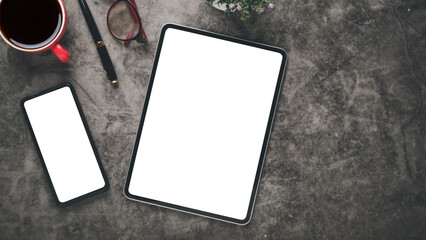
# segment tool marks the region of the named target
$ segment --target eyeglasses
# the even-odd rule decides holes
[[[135,0],[117,0],[110,8],[107,15],[107,22],[108,28],[112,35],[117,39],[123,41],[125,46],[128,46],[130,40],[135,40],[140,43],[146,42],[147,38],[145,33],[142,27],[142,23],[138,12],[136,6]]]

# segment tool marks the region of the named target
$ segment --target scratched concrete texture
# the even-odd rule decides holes
[[[242,23],[237,16],[228,16],[216,9],[206,9],[203,1],[136,0],[148,39],[146,44],[131,43],[127,48],[109,34],[106,24],[106,13],[113,0],[87,0],[109,51],[120,81],[118,89],[109,85],[77,1],[65,0],[68,16],[67,31],[61,41],[71,54],[71,60],[64,65],[50,52],[32,54],[19,52],[0,40],[0,239],[426,239],[426,153],[425,146],[426,22],[426,2],[422,0],[328,0],[275,1],[276,8]],[[280,47],[288,52],[288,63],[251,222],[244,227],[127,200],[122,193],[145,97],[161,26],[170,22],[185,25]],[[63,209],[56,206],[19,106],[23,97],[63,82],[71,82],[75,87],[111,186],[109,191]],[[223,67],[220,62],[211,68]]]

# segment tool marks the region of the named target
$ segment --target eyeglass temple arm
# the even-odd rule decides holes
[[[128,6],[130,12],[133,18],[134,22],[134,23],[131,30],[127,36],[127,39],[130,38],[135,30],[139,20],[136,14],[130,6]],[[135,0],[130,0],[130,1],[137,10],[137,6]],[[128,40],[124,42],[124,45],[127,46],[131,42]],[[144,32],[142,28],[143,39],[147,38]]]
[[[140,37],[141,41],[139,42],[145,42],[147,37],[146,36],[146,35],[143,28],[141,20],[139,18],[141,29],[141,39]],[[133,12],[132,13],[134,14],[132,14],[134,18],[134,19],[137,23],[138,19],[137,15]],[[131,1],[134,5],[134,6],[137,10],[137,6],[135,0],[131,0]]]
[[[126,39],[128,39],[132,36],[134,31],[135,31],[137,24],[138,23],[134,23],[131,30],[127,36]],[[124,45],[127,46],[129,46],[127,45],[131,42],[129,40],[125,40],[127,41],[124,41]]]

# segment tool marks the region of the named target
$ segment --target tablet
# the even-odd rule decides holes
[[[167,24],[162,29],[137,136],[125,186],[124,193],[130,199],[238,224],[246,224],[250,220],[273,119],[276,108],[286,62],[286,53],[282,49],[186,27],[171,24]]]
[[[60,207],[64,207],[86,198],[107,190],[109,185],[93,141],[91,135],[75,92],[71,84],[67,83],[46,90],[22,100],[21,104],[31,135],[33,139],[43,167],[53,193],[56,202]]]

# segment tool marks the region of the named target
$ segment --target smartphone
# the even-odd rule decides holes
[[[94,195],[98,193],[106,191],[109,187],[108,181],[86,121],[74,89],[70,83],[65,83],[41,92],[35,95],[24,98],[21,102],[21,106],[30,132],[50,186],[53,192],[56,203],[61,207],[64,207]]]

